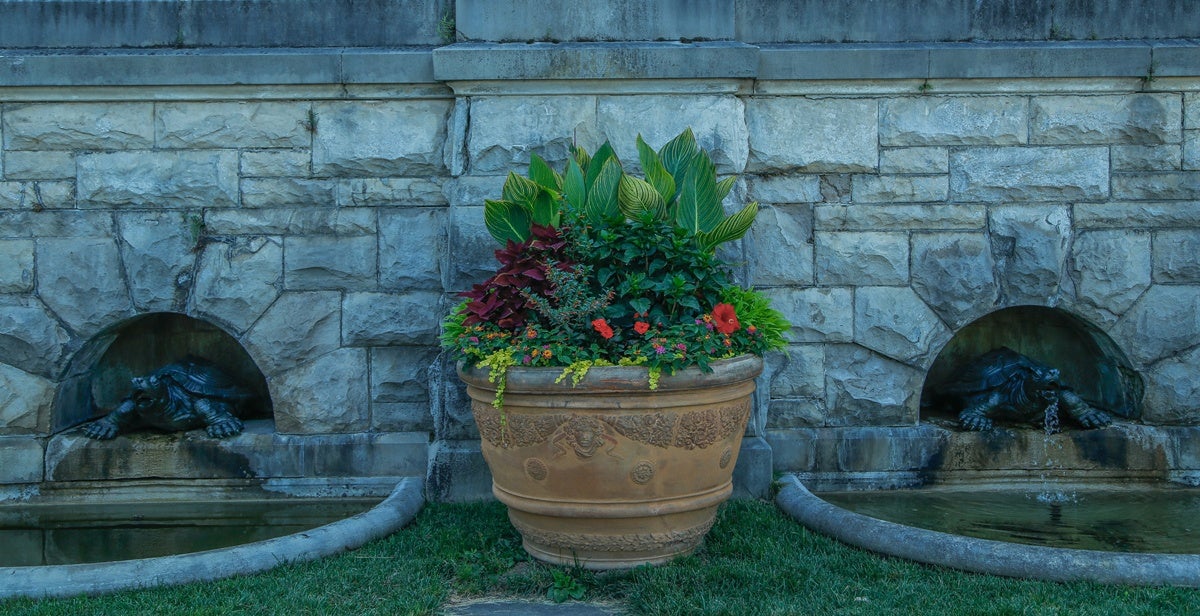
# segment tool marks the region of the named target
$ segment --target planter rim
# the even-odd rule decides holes
[[[642,389],[649,392],[649,370],[643,366],[597,366],[590,368],[585,376],[577,385],[573,385],[570,376],[556,383],[566,367],[514,367],[509,368],[506,373],[506,393],[543,391],[601,393]],[[670,375],[664,373],[659,379],[656,391],[676,391],[700,388],[711,388],[754,379],[762,373],[763,359],[755,354],[745,354],[710,362],[711,372],[706,372],[695,366],[690,367]],[[488,381],[488,370],[466,365],[465,360],[457,363],[458,376],[468,385],[484,390],[495,391],[496,385]]]

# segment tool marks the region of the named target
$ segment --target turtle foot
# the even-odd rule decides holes
[[[959,415],[960,426],[964,429],[974,431],[984,431],[991,430],[993,426],[993,422],[983,414],[979,413],[964,413]]]
[[[119,432],[118,426],[108,421],[101,419],[86,425],[83,429],[84,434],[88,437],[95,440],[112,440]]]
[[[209,435],[214,438],[225,438],[237,435],[243,431],[244,427],[243,423],[238,419],[234,417],[230,417],[216,421],[205,429]]]

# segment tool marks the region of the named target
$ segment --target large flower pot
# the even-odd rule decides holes
[[[648,563],[660,563],[695,550],[713,524],[717,508],[732,492],[731,478],[751,408],[751,396],[763,365],[759,357],[749,355],[713,362],[711,373],[692,368],[661,378],[656,389],[650,390],[645,367],[595,367],[574,387],[568,378],[556,383],[563,370],[551,368],[509,368],[501,410],[493,406],[497,386],[488,381],[486,370],[460,368],[459,373],[471,398],[473,413],[482,437],[482,451],[493,475],[493,494],[508,506],[510,519],[523,537],[525,550],[542,561],[597,569],[626,568]]]

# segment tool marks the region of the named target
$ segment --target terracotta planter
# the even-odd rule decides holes
[[[483,454],[493,474],[493,494],[508,506],[511,521],[523,536],[525,550],[540,560],[595,569],[627,568],[647,563],[660,563],[695,550],[714,522],[717,507],[732,494],[732,474],[751,407],[751,395],[763,366],[760,358],[748,355],[712,363],[711,374],[694,368],[661,378],[657,390],[649,389],[646,369],[633,367],[593,368],[576,387],[567,380],[556,384],[561,368],[513,368],[508,371],[503,410],[492,407],[496,387],[488,382],[486,371],[460,368],[482,438]]]

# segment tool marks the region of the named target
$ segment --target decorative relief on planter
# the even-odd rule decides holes
[[[525,539],[541,547],[569,551],[573,550],[604,553],[639,552],[656,549],[669,551],[676,547],[688,546],[698,543],[711,528],[716,518],[708,519],[695,526],[659,533],[650,533],[602,534],[596,533],[558,532],[535,527],[521,522],[519,518],[513,517],[512,522]]]

